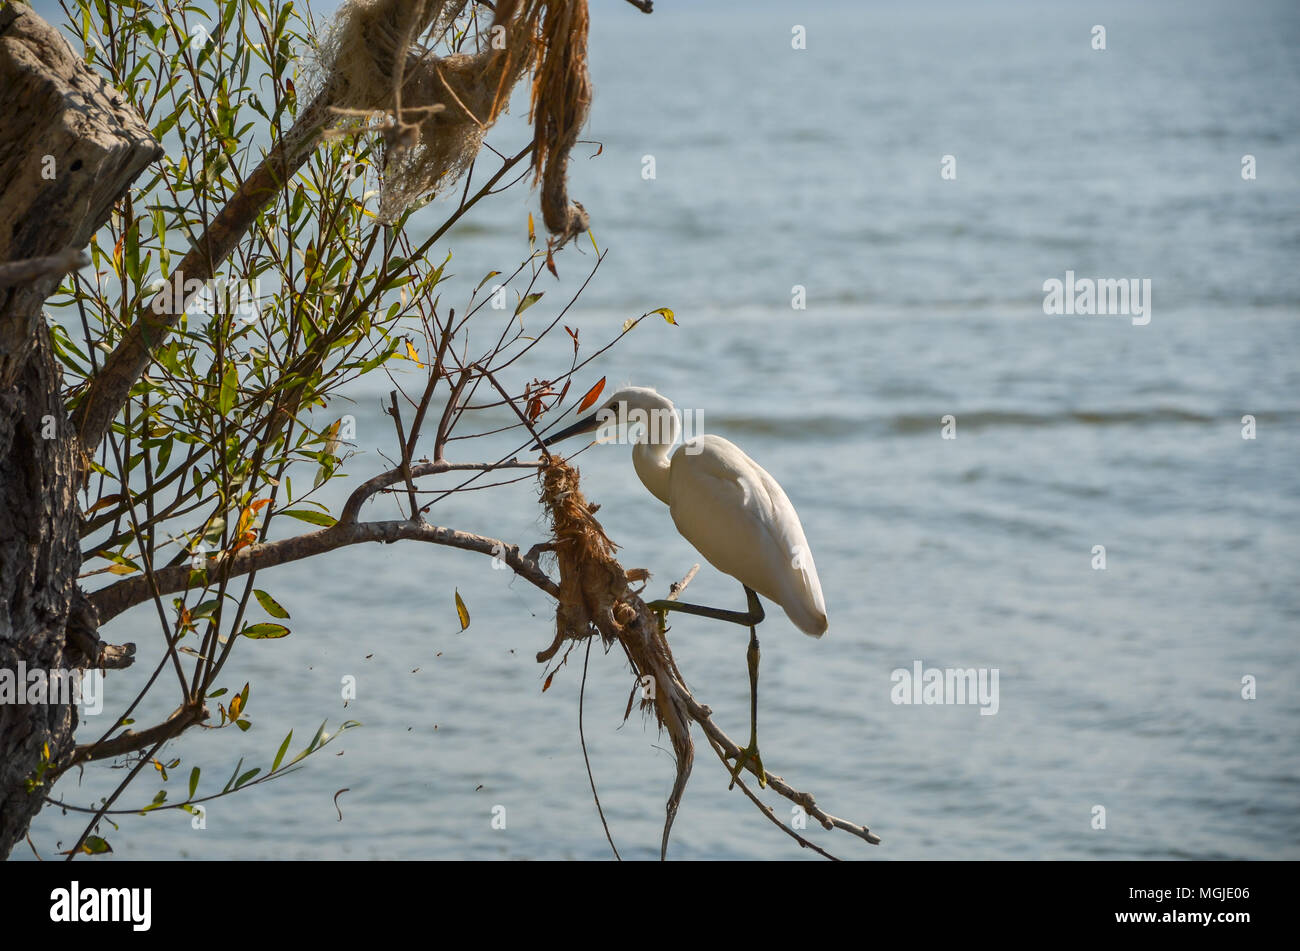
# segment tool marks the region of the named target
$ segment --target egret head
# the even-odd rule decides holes
[[[544,439],[543,445],[548,446],[575,435],[599,431],[599,441],[622,441],[629,428],[638,423],[642,424],[640,440],[671,443],[676,437],[678,429],[673,403],[650,387],[625,386],[619,389],[607,398],[589,415]]]

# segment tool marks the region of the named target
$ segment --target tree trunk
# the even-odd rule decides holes
[[[85,455],[62,402],[61,375],[40,308],[63,276],[56,263],[40,266],[11,269],[0,277],[0,670],[79,669],[98,661],[95,613],[76,584],[80,564],[78,491]],[[44,257],[85,246],[138,174],[162,153],[149,131],[120,94],[84,65],[56,30],[21,3],[0,3],[0,265]],[[35,776],[47,746],[53,760],[71,752],[77,720],[75,705],[0,702],[0,857],[7,857],[43,804],[44,788],[29,792],[26,781]]]

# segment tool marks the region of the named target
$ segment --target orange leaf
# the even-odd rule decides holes
[[[549,688],[551,686],[555,671],[552,671],[547,677],[544,683],[543,692],[546,692]]]
[[[548,245],[546,261],[546,265],[549,271],[558,279],[558,272],[555,265],[551,249]]]
[[[535,243],[535,232],[534,219],[531,211],[528,215],[528,237],[530,244]]]
[[[591,406],[599,397],[602,392],[607,379],[603,376],[583,397],[576,412],[581,413]]]

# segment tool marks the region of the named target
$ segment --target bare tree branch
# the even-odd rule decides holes
[[[349,497],[339,518],[340,523],[356,522],[363,504],[380,491],[405,480],[406,474],[398,467],[376,475],[359,486]],[[414,479],[450,471],[491,471],[497,469],[537,469],[538,463],[503,462],[499,463],[449,463],[445,461],[435,461],[409,466],[409,476]]]
[[[176,710],[165,720],[154,726],[139,732],[128,730],[117,736],[101,742],[77,745],[68,760],[60,765],[56,776],[86,761],[106,759],[151,747],[178,736],[190,727],[207,719],[209,715],[207,710],[202,703],[183,706]]]
[[[0,264],[0,287],[30,283],[48,277],[60,277],[69,271],[90,264],[89,256],[79,249],[69,248],[57,254],[14,261]]]
[[[312,557],[340,548],[367,542],[392,543],[401,540],[420,541],[473,551],[500,558],[518,575],[552,596],[558,596],[559,589],[535,561],[528,560],[521,554],[519,546],[507,544],[497,539],[422,522],[393,520],[368,522],[341,522],[322,530],[272,542],[248,546],[231,555],[209,559],[207,565],[208,574],[233,577]],[[135,577],[124,580],[88,595],[103,623],[155,595],[146,578]],[[159,595],[180,592],[189,589],[193,569],[187,563],[157,570],[154,577]]]

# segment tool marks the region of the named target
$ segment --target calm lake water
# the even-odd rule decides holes
[[[649,319],[578,381],[653,385],[745,449],[782,483],[801,515],[824,586],[831,628],[820,642],[800,635],[777,610],[764,625],[760,733],[764,762],[835,814],[866,823],[885,840],[877,847],[812,827],[811,839],[848,858],[1300,858],[1300,594],[1297,590],[1300,440],[1300,10],[1293,3],[954,3],[690,5],[662,0],[652,17],[607,0],[593,4],[592,69],[597,94],[587,138],[571,167],[571,185],[609,256],[565,321],[592,347],[650,308],[673,307],[680,326]],[[240,645],[223,680],[232,690],[251,680],[250,733],[190,734],[167,749],[183,761],[168,787],[176,800],[194,763],[219,786],[240,758],[265,767],[290,726],[304,742],[323,719],[363,721],[295,775],[211,805],[202,832],[178,811],[126,819],[111,837],[118,858],[608,858],[577,737],[580,651],[544,694],[535,652],[551,641],[549,599],[475,555],[408,544],[351,549],[261,576],[292,614],[290,638]],[[585,733],[601,800],[623,857],[654,858],[673,771],[666,741],[638,717],[620,720],[632,681],[622,656],[594,651],[586,684]],[[699,559],[634,475],[626,445],[583,454],[583,485],[627,567],[648,567],[656,595]],[[671,858],[808,858],[735,791],[697,732],[697,766],[674,829]],[[669,639],[693,689],[735,738],[745,737],[748,694],[743,629],[679,616]],[[527,254],[526,215],[536,200],[521,189],[498,198],[439,247],[455,251],[444,302],[463,301],[487,270],[509,271]],[[455,496],[434,507],[433,521],[530,545],[546,531],[530,482]],[[1043,283],[1070,270],[1081,277],[1150,279],[1152,319],[1044,315]],[[895,705],[890,672],[924,666],[999,670],[997,715],[973,705]],[[329,408],[356,416],[358,453],[328,497],[336,504],[391,451],[392,424],[378,409],[390,386],[378,378]],[[585,276],[594,256],[585,237],[564,253],[525,323],[538,328]],[[691,600],[741,608],[740,586],[705,565]],[[71,802],[90,803],[122,775],[102,767],[56,787]],[[513,367],[512,387],[567,362],[563,337]],[[43,853],[81,828],[48,808],[31,831]],[[113,640],[158,638],[152,606],[115,621]],[[528,138],[519,107],[490,140],[505,152]],[[145,669],[110,679],[109,700],[132,697]],[[459,633],[452,591],[465,598],[473,623]],[[344,709],[340,678],[356,676],[359,696]],[[434,228],[448,209],[435,202],[419,227]],[[143,781],[128,796],[144,805],[158,785]],[[794,25],[806,27],[807,49],[791,49]],[[1095,24],[1106,27],[1106,50],[1091,48]],[[1242,179],[1242,156],[1255,156],[1256,179]],[[806,287],[806,310],[791,307],[793,286]],[[955,416],[956,439],[941,438],[943,416]],[[939,175],[945,155],[956,157],[956,179]],[[1256,678],[1257,699],[1242,699],[1244,677]],[[1244,415],[1255,417],[1256,439],[1242,439]],[[493,807],[505,807],[506,829],[492,829]]]

